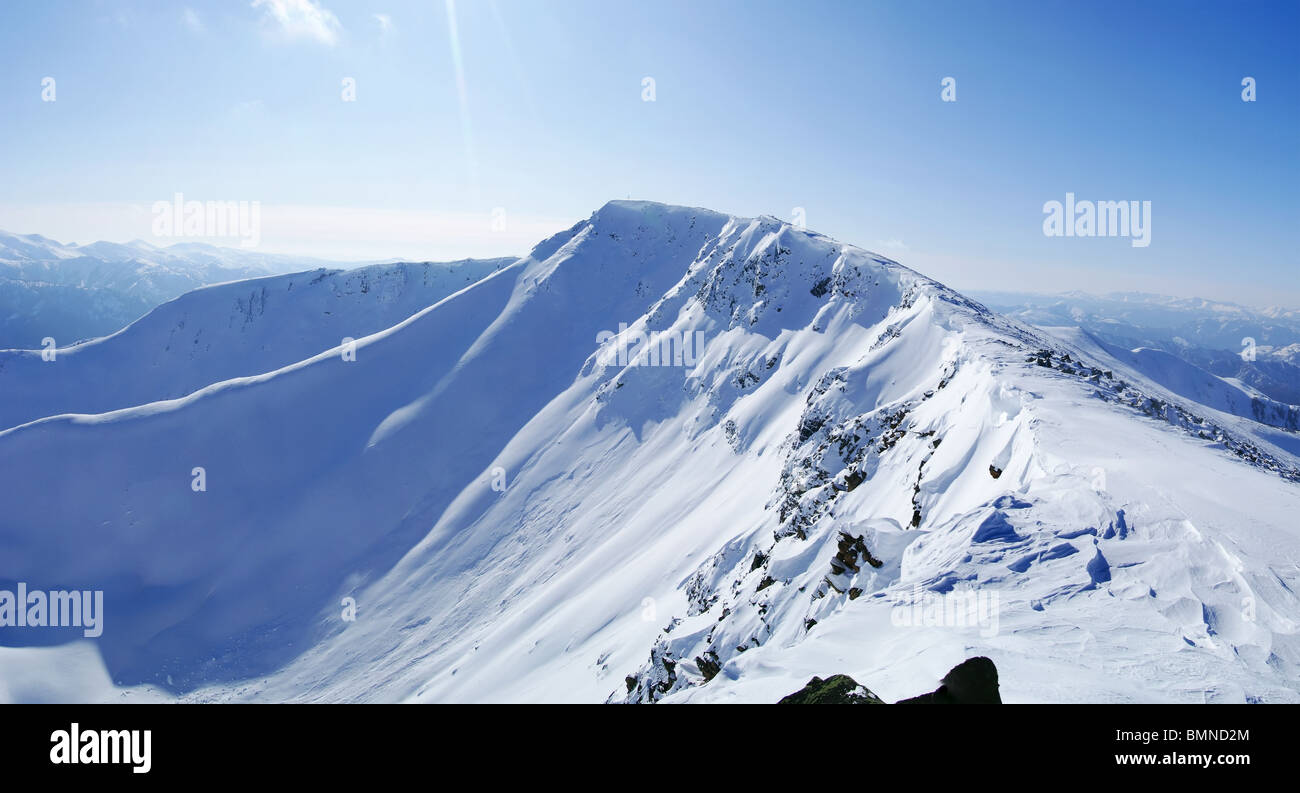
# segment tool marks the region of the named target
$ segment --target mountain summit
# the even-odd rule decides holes
[[[891,260],[779,221],[643,202],[616,201],[515,260],[379,331],[358,319],[329,329],[355,339],[265,371],[208,380],[182,396],[100,412],[67,399],[59,412],[0,431],[0,577],[37,586],[103,590],[106,625],[94,660],[82,642],[39,648],[21,630],[0,628],[0,699],[67,698],[46,668],[79,669],[77,696],[219,700],[602,701],[777,701],[815,676],[846,673],[889,702],[915,695],[971,655],[995,661],[1004,701],[1295,701],[1300,654],[1297,558],[1300,450],[1293,433],[1175,395],[1125,360],[1006,318]],[[192,311],[187,332],[229,319]]]

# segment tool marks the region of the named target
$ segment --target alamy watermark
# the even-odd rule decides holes
[[[890,621],[896,627],[978,627],[980,636],[988,639],[999,632],[999,594],[996,590],[957,589],[944,593],[925,591],[918,585],[913,588],[910,598],[896,604],[891,610]]]
[[[1146,247],[1150,244],[1151,226],[1151,201],[1106,201],[1076,200],[1074,193],[1067,193],[1065,203],[1051,199],[1043,204],[1043,234],[1050,237],[1130,237],[1132,247]]]
[[[148,773],[151,769],[151,730],[111,730],[83,729],[74,721],[67,730],[54,730],[50,736],[51,748],[49,754],[50,763],[55,765],[72,764],[119,764],[131,766],[134,774]]]
[[[260,201],[186,201],[182,193],[174,193],[172,201],[157,201],[152,206],[154,235],[160,237],[238,238],[240,247],[255,248],[260,242]]]
[[[626,323],[620,323],[618,332],[602,331],[596,335],[596,343],[601,346],[597,361],[602,365],[634,366],[695,366],[705,346],[705,335],[703,331],[686,333],[631,331]]]
[[[17,582],[15,590],[0,589],[0,628],[82,628],[84,637],[97,638],[103,634],[103,590],[72,591],[62,590],[29,590],[25,582]]]

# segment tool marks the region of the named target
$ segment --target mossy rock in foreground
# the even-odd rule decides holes
[[[876,695],[847,675],[839,674],[824,680],[814,676],[803,689],[780,700],[779,704],[885,704]]]
[[[997,669],[989,658],[983,656],[968,659],[952,669],[943,679],[939,688],[932,692],[901,701],[897,704],[1001,704]],[[877,696],[847,675],[839,674],[825,680],[815,677],[801,690],[782,699],[779,704],[884,704]]]

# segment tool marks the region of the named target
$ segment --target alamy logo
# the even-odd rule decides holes
[[[695,366],[705,346],[704,331],[684,333],[631,331],[626,323],[620,323],[618,332],[602,331],[596,335],[596,343],[601,346],[597,361],[602,365],[635,366]]]
[[[82,628],[85,638],[98,638],[103,632],[103,591],[29,590],[26,583],[18,582],[15,591],[0,589],[0,628],[35,628],[42,627],[65,628]]]
[[[1151,224],[1151,201],[1107,201],[1075,200],[1075,193],[1067,193],[1065,202],[1051,200],[1044,203],[1043,211],[1046,216],[1043,222],[1043,232],[1046,237],[1131,237],[1131,247],[1146,247],[1150,244]]]
[[[174,193],[172,202],[158,201],[151,206],[154,217],[152,228],[156,237],[239,238],[241,247],[249,248],[256,247],[260,242],[260,201],[186,201],[182,193]]]
[[[151,730],[81,730],[78,723],[73,722],[68,730],[56,730],[51,733],[50,741],[53,745],[49,757],[51,764],[128,764],[133,766],[132,773],[148,773],[151,769]]]

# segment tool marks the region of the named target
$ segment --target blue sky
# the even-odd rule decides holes
[[[238,0],[234,2],[82,2],[7,3],[0,15],[0,229],[72,240],[151,238],[151,205],[181,192],[189,200],[257,200],[262,206],[262,250],[339,258],[432,258],[519,253],[613,198],[643,198],[790,219],[798,206],[812,229],[885,254],[961,289],[1133,289],[1300,307],[1300,147],[1300,4],[1065,2],[604,2],[581,0],[380,0]],[[1151,201],[1151,245],[1137,249],[1125,238],[1045,237],[1043,205],[1069,192],[1081,199]],[[956,102],[940,101],[944,77],[956,79]],[[1256,80],[1257,102],[1243,102],[1241,81]],[[41,101],[44,77],[55,77],[56,101]],[[355,79],[356,102],[342,101],[342,79]],[[654,78],[655,102],[642,101],[645,77]],[[504,209],[504,229],[490,222],[495,208]]]

